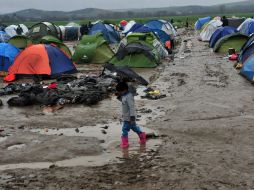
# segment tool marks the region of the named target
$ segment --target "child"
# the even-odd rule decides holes
[[[143,132],[141,130],[136,124],[136,121],[135,104],[133,95],[129,92],[129,88],[127,83],[123,82],[121,82],[117,84],[116,88],[118,99],[119,100],[122,102],[122,112],[123,118],[122,135],[121,140],[122,138],[121,148],[126,148],[129,146],[128,139],[128,133],[130,130],[131,129],[136,133],[137,133],[140,139],[140,144],[145,144],[146,142],[146,134]]]

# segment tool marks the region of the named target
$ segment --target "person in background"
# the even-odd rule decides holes
[[[223,25],[222,26],[224,27],[229,25],[228,18],[227,20],[226,16],[223,16],[221,22],[222,20]]]
[[[190,27],[189,26],[189,20],[187,16],[186,23],[186,28]]]
[[[23,31],[22,27],[19,25],[18,26],[16,30],[17,35],[22,35]]]
[[[116,92],[117,90],[116,96],[117,94],[117,99],[122,102],[122,114],[123,118],[122,134],[121,138],[122,142],[121,144],[121,148],[128,148],[129,146],[128,134],[130,130],[134,131],[139,136],[140,140],[140,144],[145,144],[146,142],[146,133],[142,132],[140,128],[140,127],[137,126],[136,121],[136,116],[135,105],[134,96],[129,92],[129,88],[127,83],[125,82],[119,82],[116,87]]]

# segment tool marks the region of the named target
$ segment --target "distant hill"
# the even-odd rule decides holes
[[[176,7],[154,8],[141,9],[121,10],[106,10],[93,8],[89,8],[80,10],[67,12],[61,11],[48,11],[33,9],[29,9],[7,14],[0,15],[0,22],[5,22],[22,21],[20,22],[29,21],[33,21],[48,20],[52,21],[71,20],[94,19],[124,18],[146,17],[165,16],[190,15],[216,14],[231,13],[237,13],[254,12],[254,1],[250,0],[241,2],[224,4],[212,6],[184,6]]]

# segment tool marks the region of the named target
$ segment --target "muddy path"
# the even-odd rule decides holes
[[[88,190],[107,189],[126,190],[130,189],[141,190],[149,189],[154,190],[167,189],[178,190],[212,190],[216,189],[231,190],[251,190],[254,186],[254,127],[253,86],[240,76],[234,68],[232,63],[224,59],[222,55],[216,55],[209,49],[207,44],[197,41],[195,35],[191,31],[182,35],[182,42],[173,62],[165,62],[159,75],[152,74],[148,76],[154,81],[152,85],[167,94],[166,98],[154,101],[137,100],[138,109],[146,109],[138,113],[142,116],[143,126],[160,133],[162,144],[152,149],[153,143],[147,146],[145,151],[140,147],[139,153],[133,154],[127,151],[121,152],[119,163],[109,163],[102,166],[88,167],[83,166],[63,167],[52,164],[49,168],[37,169],[21,169],[4,170],[0,172],[0,189],[70,189],[74,190],[83,189]],[[99,106],[98,118],[91,119],[92,115],[86,117],[91,120],[92,125],[97,119],[103,124],[109,123],[109,117],[114,122],[114,114],[118,112],[119,106],[115,100],[109,100],[102,103],[104,106]],[[99,139],[95,139],[91,137],[72,137],[70,145],[74,145],[85,138],[89,143],[85,146],[86,150],[93,149],[100,153],[101,143]],[[77,114],[77,119],[72,119],[77,123],[83,122],[82,115],[78,114],[81,108],[73,108]],[[59,146],[64,146],[73,150],[67,143],[60,142],[63,137],[59,135]],[[44,130],[44,126],[37,125],[30,127]],[[64,154],[73,157],[76,153],[71,151]],[[57,116],[61,120],[61,114],[65,115],[63,109]],[[71,124],[60,128],[70,128]],[[43,136],[39,138],[49,138],[53,136]],[[108,110],[104,114],[99,110],[104,110]],[[115,141],[113,147],[118,147]],[[11,159],[7,157],[5,163]],[[92,113],[94,108],[89,108]],[[50,121],[55,117],[50,116]],[[43,135],[36,132],[37,136]],[[55,129],[52,125],[49,129]]]

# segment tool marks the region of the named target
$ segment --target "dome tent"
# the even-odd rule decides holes
[[[237,29],[233,27],[225,26],[227,27],[222,27],[217,29],[212,36],[210,40],[210,43],[209,45],[212,49],[215,46],[216,42],[222,38],[227,35],[232,34],[237,32]]]
[[[204,18],[199,18],[195,24],[195,30],[201,30],[203,26],[207,23],[211,21],[211,17],[206,17]]]
[[[115,64],[113,65],[123,66],[123,65],[135,68],[153,68],[157,66],[160,62],[161,57],[159,51],[159,47],[158,49],[154,46],[153,42],[157,40],[154,34],[152,33],[130,33],[126,38],[121,41],[119,48],[116,54],[109,63]]]
[[[10,37],[6,32],[2,31],[0,31],[0,43],[4,43],[9,42],[7,41],[11,38]]]
[[[32,26],[30,30],[29,29],[28,37],[32,39],[34,43],[39,43],[42,37],[49,35],[53,36],[57,38],[62,39],[59,35],[61,36],[61,30],[57,26],[52,23],[48,22],[41,22]]]
[[[212,36],[217,29],[222,26],[223,23],[219,20],[213,20],[209,22],[204,28],[200,34],[200,40],[203,41],[207,41],[209,42]]]
[[[222,53],[224,54],[228,52],[229,48],[233,48],[235,49],[237,53],[239,53],[244,44],[248,41],[249,37],[245,35],[239,33],[235,33],[233,34],[227,35],[222,38],[218,41],[217,42],[214,47],[214,52]]]
[[[9,43],[20,49],[24,49],[30,45],[32,45],[32,41],[27,37],[22,35],[17,35],[11,38],[10,39],[8,42]]]
[[[41,39],[40,43],[45,44],[54,44],[60,49],[64,52],[70,57],[72,56],[72,54],[69,48],[57,38],[53,36],[47,35],[49,36],[45,36]]]
[[[10,44],[6,43],[0,43],[0,71],[2,71],[7,72],[10,66],[13,64],[14,60],[16,57],[20,52],[20,50],[14,46]]]
[[[61,50],[56,47],[49,45],[37,44],[39,45],[34,45],[30,46],[20,53],[16,58],[13,64],[9,69],[9,73],[10,75],[23,76],[44,76],[48,78],[60,76],[62,74],[69,73],[73,73],[77,71],[75,66],[72,62]]]
[[[247,19],[238,27],[238,31],[241,33],[248,35],[252,35],[250,34],[254,33],[254,19],[249,18]]]
[[[21,24],[17,25],[11,25],[5,28],[5,32],[11,37],[13,37],[17,35],[25,35],[27,34],[29,30],[28,30],[27,26],[24,25],[24,24]],[[21,27],[22,31],[22,33],[18,34],[17,33],[17,28],[20,27]]]
[[[72,58],[75,62],[79,64],[86,63],[92,63],[103,64],[107,62],[114,56],[114,52],[110,49],[108,42],[103,38],[103,34],[102,33],[98,33],[94,35],[84,35],[81,40],[79,45],[76,47],[75,52]]]
[[[173,38],[177,36],[177,33],[175,29],[171,23],[164,20],[152,20],[148,22],[144,25],[147,27],[153,29],[158,29],[163,31],[169,35]]]
[[[93,35],[97,33],[102,33],[105,40],[110,44],[115,44],[119,42],[120,40],[120,36],[118,32],[111,26],[107,24],[101,23],[103,22],[98,22],[97,24],[93,25],[88,34],[89,35]]]

